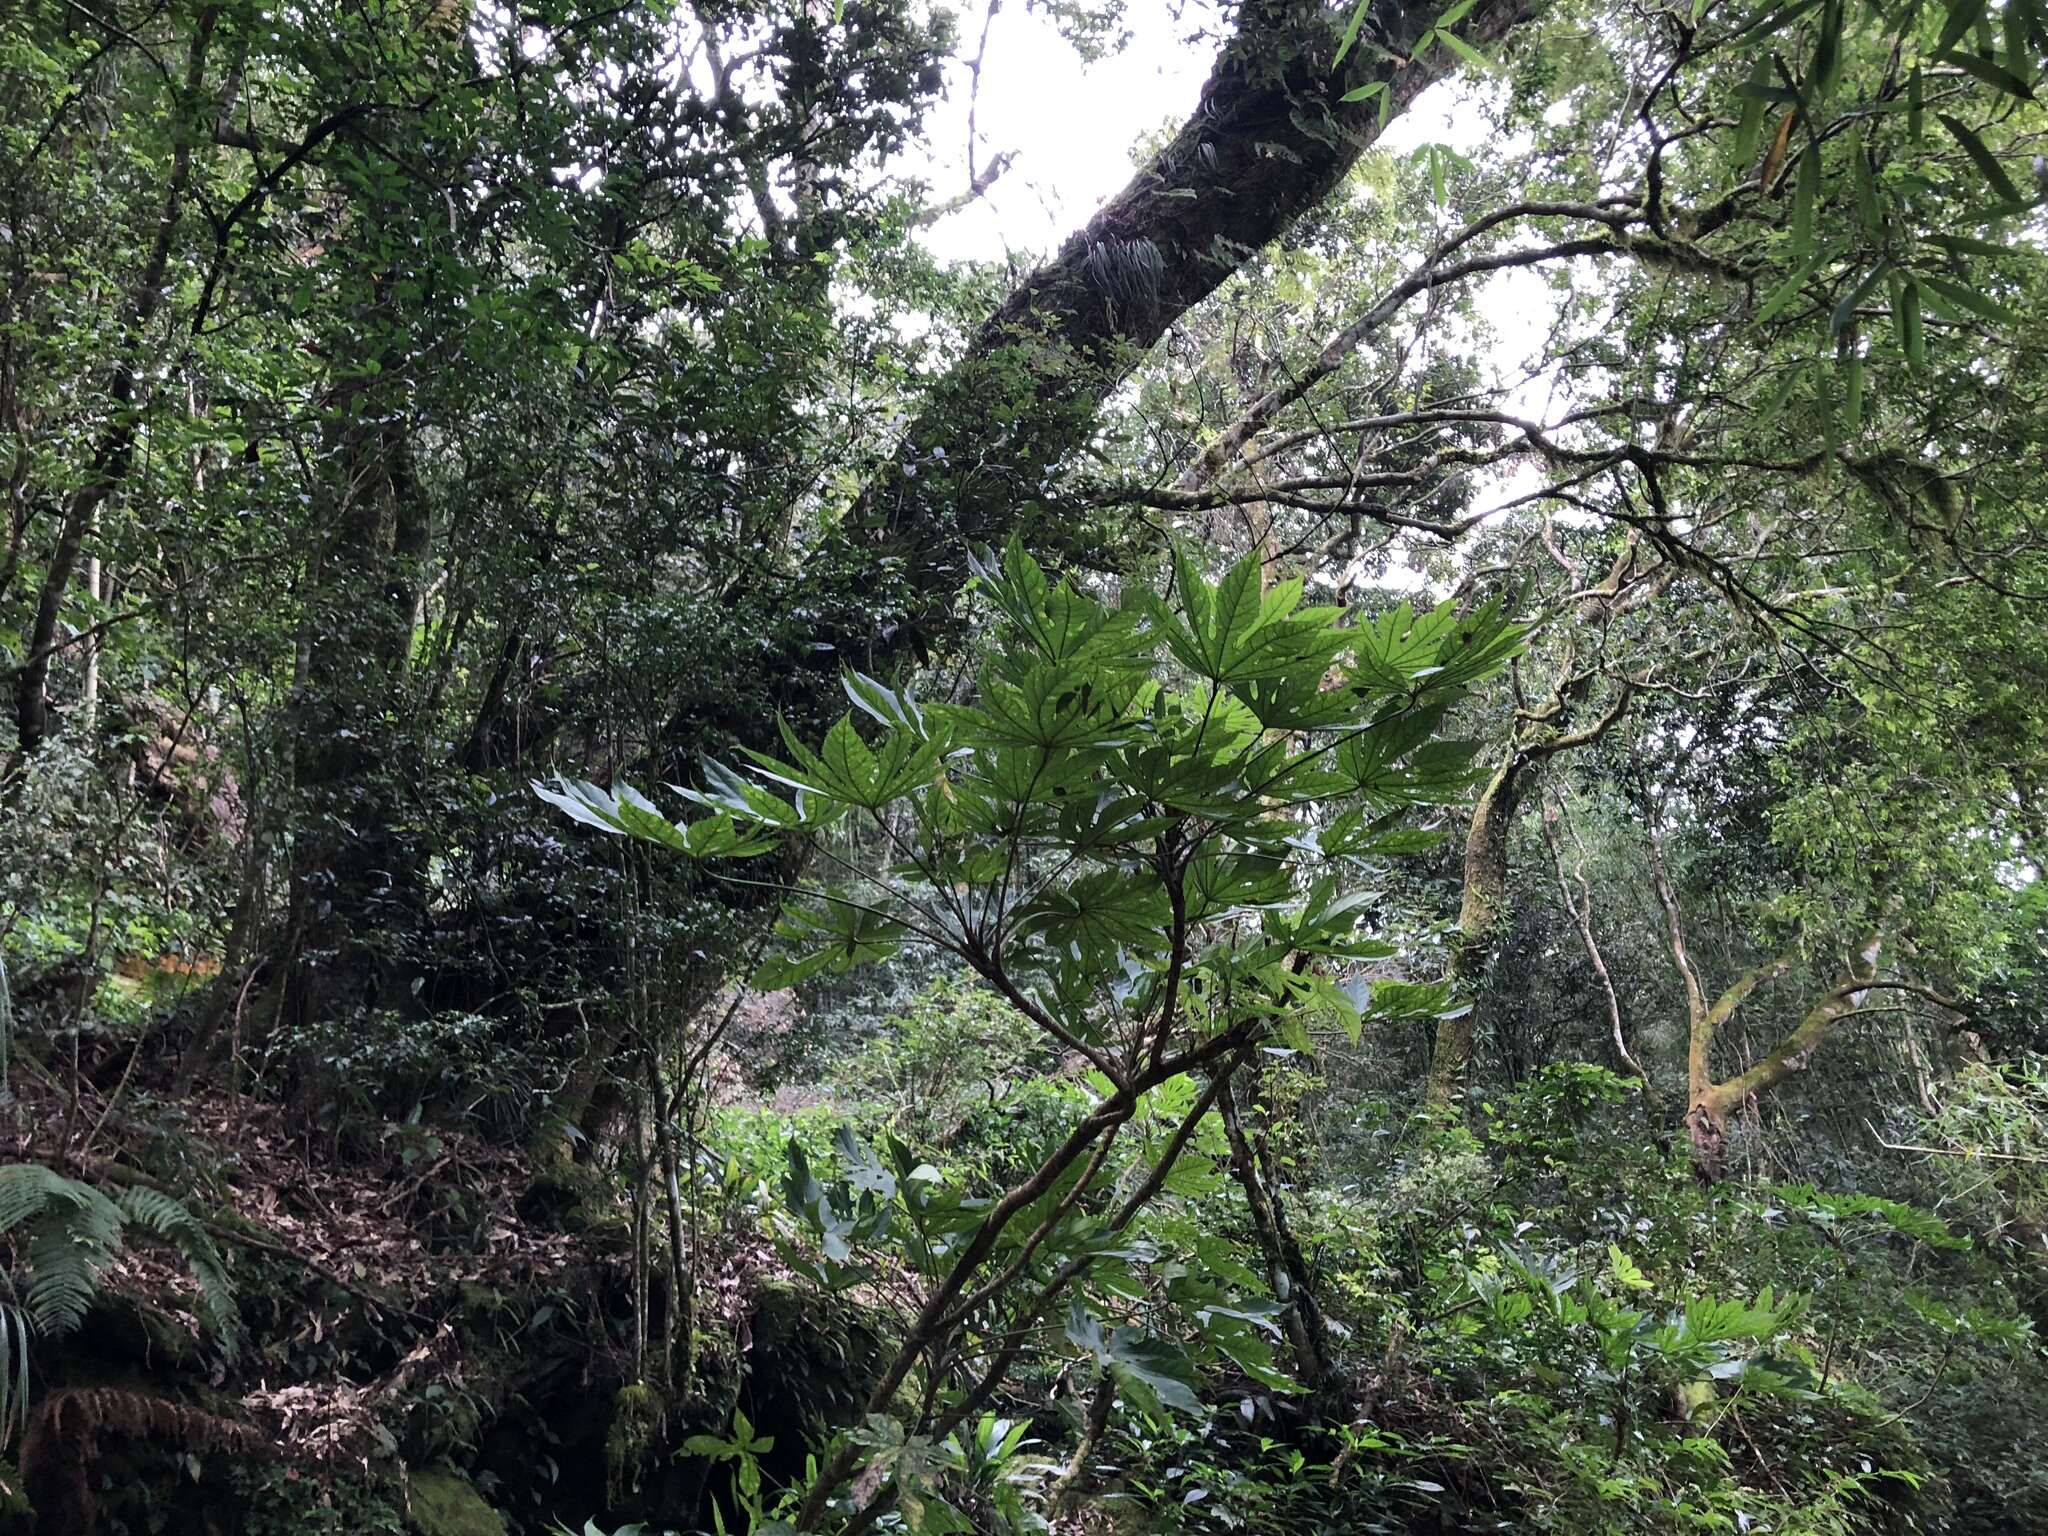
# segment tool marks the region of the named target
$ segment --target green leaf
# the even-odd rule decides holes
[[[1156,1420],[1165,1418],[1164,1408],[1197,1416],[1202,1410],[1193,1365],[1181,1345],[1143,1329],[1118,1328],[1109,1343],[1107,1367],[1120,1386],[1140,1409]]]
[[[1035,939],[1093,969],[1112,962],[1120,950],[1155,951],[1162,947],[1171,911],[1166,893],[1154,877],[1120,870],[1105,870],[1086,875],[1016,908],[1014,930],[1019,938]]]
[[[1960,69],[1998,90],[2015,98],[2031,101],[2036,99],[2034,91],[2024,81],[1993,59],[1972,53],[1953,52],[1936,54],[1935,62],[1951,65]]]
[[[1945,23],[1937,41],[1935,51],[1937,55],[1947,53],[1984,15],[1986,0],[1954,0],[1948,11]]]
[[[1627,1289],[1640,1291],[1652,1289],[1652,1283],[1632,1258],[1617,1245],[1609,1244],[1610,1272],[1617,1284]]]
[[[850,670],[842,676],[842,687],[852,703],[888,729],[905,728],[923,734],[925,727],[923,714],[908,691],[899,694],[856,670]]]
[[[1854,320],[1861,304],[1883,281],[1891,266],[1889,259],[1879,261],[1860,281],[1846,292],[1831,313],[1829,325],[1830,338],[1838,337]]]
[[[1812,93],[1816,99],[1824,100],[1832,95],[1840,76],[1842,51],[1841,47],[1844,17],[1842,0],[1828,0],[1823,8],[1817,35],[1809,80]]]
[[[1908,275],[1903,284],[1898,304],[1897,320],[1902,348],[1910,366],[1917,372],[1925,369],[1926,352],[1919,280]]]
[[[1735,160],[1738,167],[1746,170],[1756,160],[1767,99],[1766,91],[1777,89],[1769,84],[1772,66],[1769,54],[1759,53],[1755,59],[1748,85],[1738,91],[1741,102],[1735,145]]]
[[[1956,255],[1977,255],[1998,258],[2032,258],[2041,254],[2036,250],[2003,244],[1974,237],[1951,234],[1931,234],[1927,238],[1934,244]]]
[[[849,1182],[856,1191],[873,1195],[882,1200],[892,1200],[898,1191],[896,1178],[872,1150],[856,1136],[850,1126],[842,1125],[835,1131],[833,1144]]]
[[[1879,202],[1875,178],[1865,153],[1858,151],[1851,156],[1859,220],[1868,236],[1874,241],[1883,239],[1884,224]]]
[[[2001,326],[2017,328],[2020,323],[2018,316],[2004,306],[1974,290],[1931,274],[1918,273],[1917,278],[1937,307],[1954,319],[1965,322],[1972,315]]]
[[[1795,186],[1793,222],[1793,242],[1795,249],[1803,252],[1811,249],[1814,241],[1814,225],[1821,178],[1821,163],[1817,146],[1809,141],[1801,150]]]
[[[1353,47],[1372,0],[1358,0],[1341,37],[1339,47],[1333,61],[1335,65],[1340,65]]]
[[[1464,61],[1482,70],[1492,70],[1493,62],[1467,42],[1450,32],[1439,30],[1436,35],[1439,42]]]
[[[1756,323],[1763,324],[1776,317],[1801,293],[1805,284],[1826,257],[1826,251],[1815,254],[1800,265],[1796,270],[1768,295],[1756,315]]]
[[[1950,114],[1937,113],[1938,120],[1963,149],[2001,200],[2009,204],[2021,204],[2024,200],[1998,160],[1973,130]]]
[[[1304,584],[1298,579],[1277,583],[1266,594],[1260,594],[1261,557],[1257,550],[1236,564],[1212,587],[1185,551],[1177,548],[1174,555],[1175,580],[1180,600],[1178,612],[1155,597],[1150,604],[1153,622],[1173,656],[1197,675],[1225,685],[1245,684],[1307,666],[1326,667],[1348,642],[1348,634],[1336,626],[1337,609],[1299,607]]]

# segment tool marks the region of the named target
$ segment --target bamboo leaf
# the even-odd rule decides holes
[[[1742,100],[1735,145],[1735,156],[1738,166],[1747,167],[1756,156],[1764,115],[1770,65],[1769,58],[1760,54],[1754,62],[1750,80],[1737,91]]]
[[[1439,42],[1468,63],[1483,70],[1493,69],[1492,61],[1467,42],[1450,32],[1440,30],[1436,35]]]
[[[1955,0],[1949,11],[1935,50],[1937,54],[1947,52],[1973,27],[1984,12],[1986,0]]]
[[[1951,114],[1936,114],[1944,127],[1963,149],[2002,200],[2012,204],[2021,204],[2024,200],[1996,157],[1975,132]]]
[[[1991,58],[1969,53],[1948,53],[1936,55],[1936,62],[1953,65],[1989,85],[2011,96],[2030,101],[2036,100],[2035,93],[2023,80]]]
[[[1923,272],[1916,275],[1938,307],[1960,321],[1970,314],[2002,326],[2017,328],[2019,318],[2009,309],[1973,289]]]
[[[1909,364],[1916,372],[1924,370],[1926,361],[1924,332],[1919,281],[1908,274],[1903,284],[1897,315],[1902,345]]]
[[[1801,153],[1794,198],[1793,237],[1795,248],[1804,251],[1812,248],[1814,238],[1814,224],[1821,172],[1818,148],[1809,141]]]
[[[1340,65],[1353,47],[1367,12],[1371,0],[1359,0],[1345,28],[1333,63]]]
[[[1768,295],[1756,316],[1757,323],[1762,324],[1776,317],[1796,298],[1823,258],[1818,254],[1805,262],[1788,278]]]
[[[1858,308],[1884,278],[1891,265],[1889,258],[1879,261],[1859,283],[1842,297],[1831,314],[1829,330],[1831,338],[1837,338],[1854,321]]]

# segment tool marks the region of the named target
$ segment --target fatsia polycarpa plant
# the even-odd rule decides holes
[[[822,1254],[815,1271],[828,1282],[859,1274],[861,1245],[894,1238],[921,1286],[913,1319],[870,1394],[869,1414],[892,1414],[907,1381],[917,1387],[909,1438],[936,1445],[988,1405],[1023,1350],[1061,1320],[1083,1363],[1114,1373],[1151,1405],[1193,1405],[1195,1372],[1182,1344],[1128,1320],[1159,1266],[1133,1228],[1210,1118],[1230,1076],[1261,1048],[1304,1048],[1317,1028],[1357,1035],[1367,1021],[1446,1011],[1443,988],[1360,975],[1397,951],[1365,926],[1378,902],[1360,883],[1374,861],[1431,844],[1410,822],[1415,806],[1459,799],[1471,785],[1471,747],[1440,737],[1446,708],[1515,653],[1523,633],[1498,606],[1398,608],[1370,620],[1304,603],[1300,581],[1265,583],[1255,557],[1211,582],[1185,553],[1175,556],[1171,598],[1138,590],[1116,606],[1047,575],[1017,544],[976,562],[978,596],[993,613],[986,660],[965,703],[929,703],[855,672],[844,679],[851,710],[814,745],[784,729],[785,755],[752,754],[747,772],[707,761],[703,787],[674,791],[705,814],[679,824],[630,787],[557,780],[534,788],[578,822],[712,862],[714,872],[800,837],[813,840],[813,870],[791,897],[754,986],[776,990],[927,944],[956,958],[1063,1054],[1088,1088],[1087,1107],[1028,1174],[990,1199],[963,1199],[903,1149],[840,1148],[850,1181],[836,1192],[804,1164],[792,1167],[791,1204]],[[1255,1297],[1235,1306],[1211,1287],[1198,1307],[1241,1365],[1264,1370],[1256,1340],[1272,1324]],[[822,1461],[796,1523],[813,1530],[830,1517],[864,1452],[849,1436]],[[1111,1164],[1119,1133],[1148,1120],[1164,1093],[1179,1112],[1134,1164]],[[871,863],[845,852],[854,831],[882,853]],[[856,1504],[894,1497],[867,1477]]]

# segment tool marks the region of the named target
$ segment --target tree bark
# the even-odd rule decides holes
[[[1475,1043],[1479,1000],[1504,917],[1509,869],[1509,836],[1520,803],[1523,773],[1530,761],[1519,746],[1512,746],[1475,803],[1464,851],[1462,897],[1448,974],[1455,999],[1465,1004],[1463,1012],[1439,1022],[1433,1045],[1424,1101],[1430,1111],[1449,1112],[1459,1103]]]
[[[775,714],[815,726],[844,707],[838,672],[849,663],[877,673],[930,653],[961,633],[954,607],[974,544],[998,544],[1046,503],[1048,482],[1063,461],[1086,445],[1104,399],[1174,323],[1333,191],[1380,134],[1379,101],[1341,99],[1361,86],[1385,85],[1392,116],[1458,62],[1440,45],[1406,61],[1439,12],[1428,5],[1376,0],[1367,30],[1384,38],[1384,50],[1361,43],[1339,64],[1336,58],[1349,9],[1302,0],[1250,0],[1205,86],[1199,105],[1171,142],[1047,262],[1012,290],[924,404],[891,462],[864,490],[840,530],[798,570],[737,581],[721,597],[739,632],[776,637],[775,655],[756,685],[685,705],[667,735],[681,752],[773,743]],[[1479,0],[1456,30],[1483,48],[1534,14],[1541,0]],[[1073,527],[1039,527],[1035,541],[1058,554],[1062,542],[1085,543]]]
[[[1725,1081],[1714,1082],[1705,1056],[1716,1032],[1762,976],[1779,974],[1790,965],[1785,959],[1747,974],[1711,1011],[1704,1035],[1689,1056],[1690,1093],[1686,1123],[1701,1170],[1709,1176],[1718,1176],[1724,1164],[1727,1124],[1744,1105],[1806,1069],[1835,1027],[1860,1009],[1869,989],[1878,984],[1876,973],[1882,946],[1879,936],[1871,934],[1853,957],[1842,981],[1815,1002],[1797,1024],[1757,1063]]]
[[[1312,1392],[1328,1386],[1335,1354],[1326,1318],[1315,1295],[1313,1281],[1304,1256],[1289,1227],[1276,1190],[1270,1188],[1265,1165],[1244,1126],[1233,1083],[1226,1083],[1216,1102],[1231,1151],[1231,1170],[1246,1198],[1253,1225],[1268,1264],[1269,1280],[1276,1294],[1286,1300],[1288,1332],[1302,1380]]]
[[[1460,1015],[1440,1021],[1433,1045],[1424,1108],[1436,1113],[1450,1112],[1460,1100],[1476,1040],[1485,980],[1504,924],[1510,869],[1510,837],[1525,793],[1536,769],[1547,759],[1598,741],[1626,715],[1642,679],[1621,678],[1610,706],[1585,727],[1560,733],[1556,728],[1585,697],[1601,674],[1597,670],[1573,671],[1573,654],[1569,650],[1545,705],[1521,718],[1536,729],[1526,736],[1518,722],[1505,757],[1475,803],[1464,852],[1463,891],[1449,974],[1455,997],[1468,1005]],[[1618,560],[1609,583],[1618,583],[1623,566]]]

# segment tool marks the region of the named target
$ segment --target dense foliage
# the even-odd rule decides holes
[[[0,1532],[581,1532],[2048,1531],[2048,1032],[2045,269],[2048,13],[2037,0],[1193,4],[1164,17],[1066,0],[1029,11],[1081,57],[1181,46],[1214,55],[1201,100],[1063,247],[1039,260],[943,261],[931,232],[1010,185],[975,116],[1015,17],[906,0],[483,7],[433,0],[29,0],[0,14],[0,1107]],[[965,111],[965,168],[933,137]]]

